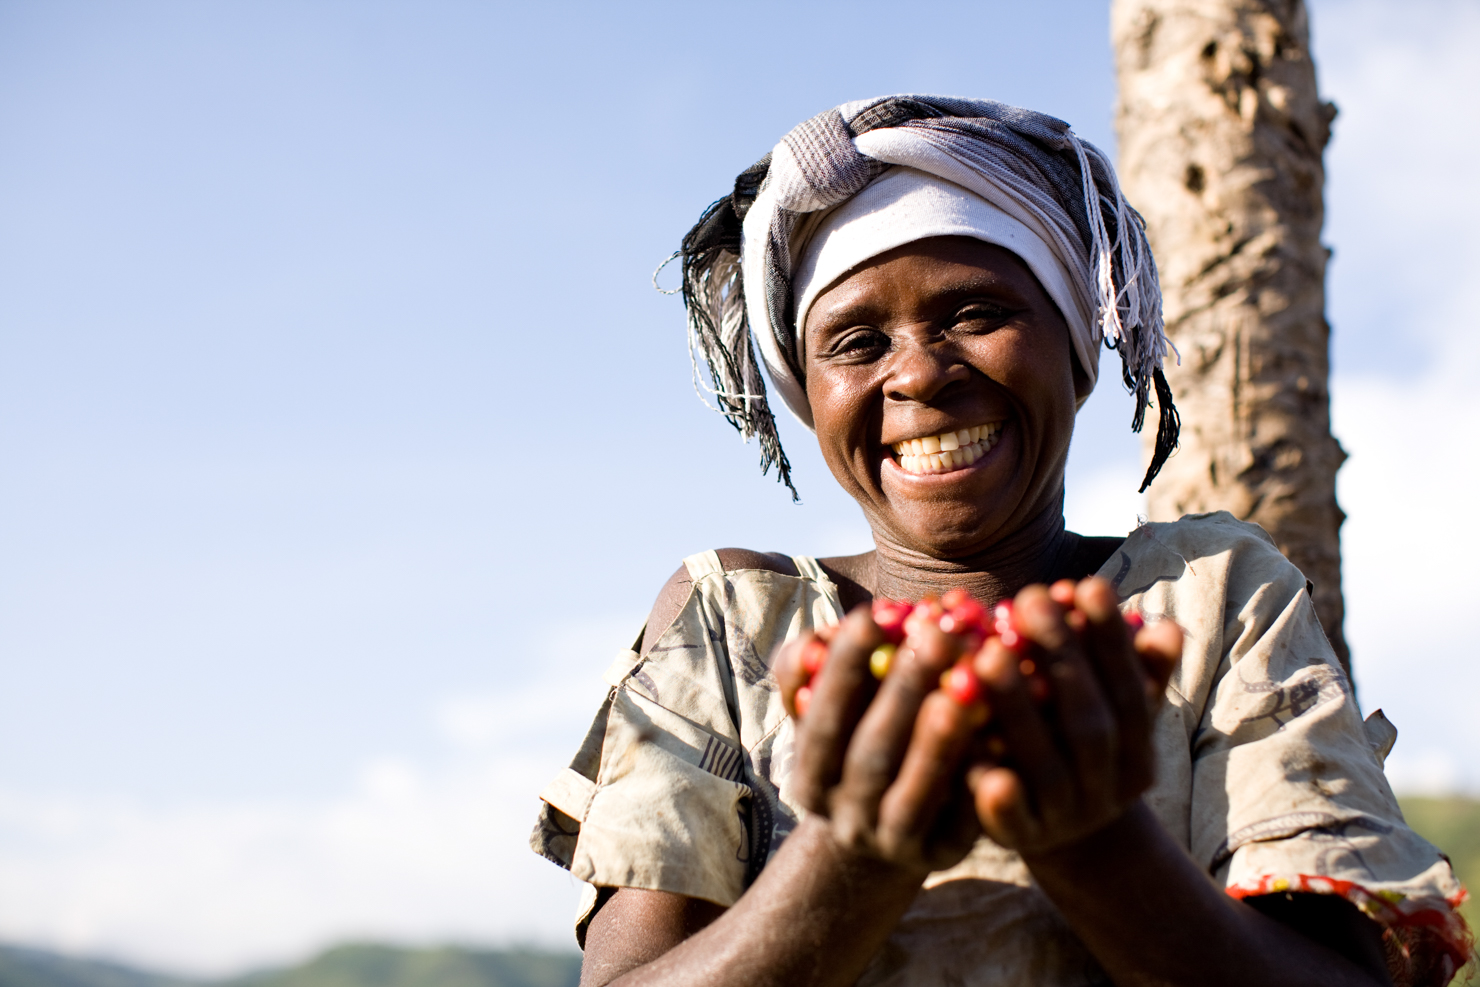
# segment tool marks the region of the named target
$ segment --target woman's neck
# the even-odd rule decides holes
[[[1080,537],[1066,529],[1059,497],[1016,533],[972,555],[942,560],[876,536],[871,588],[876,596],[915,601],[927,595],[939,595],[957,586],[967,589],[975,598],[988,605],[1013,594],[1029,583],[1050,582],[1067,574],[1065,566],[1074,555]]]

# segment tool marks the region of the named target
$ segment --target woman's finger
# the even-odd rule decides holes
[[[1115,802],[1114,796],[1118,741],[1115,719],[1093,668],[1085,657],[1078,635],[1066,622],[1064,611],[1043,587],[1029,587],[1020,592],[1015,603],[1019,631],[1038,646],[1045,666],[1044,671],[1051,683],[1059,734],[1072,762],[1076,804],[1063,808],[1043,805],[1044,818],[1054,819],[1054,811],[1100,814]]]
[[[985,687],[993,722],[999,726],[1004,743],[1027,794],[1027,811],[1043,817],[1045,822],[1056,822],[1073,813],[1077,800],[1070,765],[1054,741],[1050,730],[1032,697],[1028,684],[1020,669],[1021,657],[1003,644],[999,637],[988,640],[973,660],[973,668]]]
[[[881,847],[887,853],[897,853],[906,845],[922,847],[937,823],[940,811],[947,801],[973,730],[983,722],[985,710],[981,705],[964,706],[937,689],[926,696],[917,713],[911,738],[897,776],[880,801],[877,829]]]
[[[1137,632],[1133,640],[1133,648],[1146,669],[1148,676],[1148,700],[1153,713],[1164,700],[1166,688],[1182,656],[1186,632],[1174,621],[1169,619],[1161,619],[1147,624]]]
[[[1030,800],[1022,779],[1015,771],[1001,766],[975,766],[967,772],[967,784],[972,793],[977,817],[986,834],[1000,844],[1010,848],[1031,847],[1039,841],[1043,828],[1031,811]]]
[[[791,717],[800,718],[796,703],[796,697],[800,689],[807,685],[810,675],[803,665],[802,656],[807,648],[816,646],[813,642],[821,643],[820,637],[814,632],[808,632],[782,646],[771,663],[772,673],[776,677],[785,709]]]
[[[794,781],[797,800],[809,811],[826,814],[828,810],[826,793],[838,782],[850,740],[877,687],[868,665],[870,653],[884,640],[865,605],[860,605],[846,617],[834,634],[825,663],[812,681],[812,695],[805,715],[799,720],[797,766]],[[800,648],[795,661],[800,664]]]
[[[1117,755],[1114,793],[1118,800],[1125,801],[1138,795],[1152,784],[1154,769],[1151,739],[1151,720],[1146,701],[1147,674],[1132,645],[1130,631],[1120,612],[1118,595],[1107,580],[1094,577],[1081,581],[1075,588],[1075,607],[1086,617],[1081,639],[1116,721]]]
[[[863,832],[872,831],[878,819],[879,805],[887,789],[893,784],[906,755],[920,709],[927,695],[937,688],[941,674],[955,661],[960,645],[934,627],[912,635],[898,651],[883,682],[853,732],[842,766],[842,781],[833,798],[830,812],[836,823]]]

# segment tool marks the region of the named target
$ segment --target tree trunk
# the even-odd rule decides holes
[[[1313,584],[1313,599],[1325,630],[1344,666],[1350,663],[1342,629],[1339,530],[1344,517],[1335,500],[1335,472],[1346,456],[1330,432],[1328,382],[1329,327],[1324,317],[1323,152],[1336,108],[1319,100],[1303,0],[1112,0],[1112,32],[1119,78],[1120,175],[1128,198],[1144,214],[1161,274],[1168,335],[1181,353],[1181,366],[1166,368],[1183,421],[1182,444],[1148,492],[1151,520],[1173,520],[1185,513],[1224,510],[1262,525]]]

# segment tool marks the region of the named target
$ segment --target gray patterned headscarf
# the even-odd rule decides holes
[[[894,167],[912,168],[981,198],[1028,228],[1053,253],[1073,290],[1070,306],[1056,298],[1070,326],[1077,360],[1094,384],[1101,342],[1121,355],[1123,383],[1137,398],[1131,429],[1140,432],[1154,387],[1159,414],[1156,449],[1140,489],[1144,491],[1177,444],[1180,422],[1161,366],[1169,345],[1163,331],[1159,280],[1140,215],[1125,202],[1108,159],[1057,118],[991,101],[905,94],[843,104],[798,125],[769,154],[737,177],[732,193],[711,205],[684,239],[680,250],[691,353],[704,356],[720,411],[747,438],[759,436],[763,472],[776,464],[779,478],[796,495],[752,342],[758,343],[771,381],[796,416],[811,428],[793,283],[801,253],[826,216]]]

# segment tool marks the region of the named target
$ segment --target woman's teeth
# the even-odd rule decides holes
[[[919,474],[942,473],[964,468],[971,465],[983,456],[999,439],[1004,422],[998,422],[895,443],[892,447],[901,468],[907,472]]]

